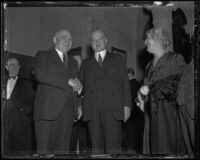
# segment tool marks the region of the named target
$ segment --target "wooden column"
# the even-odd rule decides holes
[[[170,6],[154,6],[156,7],[151,7],[150,10],[152,11],[153,19],[153,24],[155,28],[161,27],[162,28],[166,29],[168,32],[171,43],[171,45],[166,49],[169,51],[173,51],[173,39],[172,22],[173,22],[172,17],[172,12],[173,8]]]

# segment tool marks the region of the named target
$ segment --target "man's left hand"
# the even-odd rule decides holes
[[[126,106],[124,106],[124,111],[125,117],[124,122],[126,122],[130,116],[131,112],[130,108]]]
[[[79,94],[81,93],[82,89],[82,84],[78,78],[75,78],[75,80],[77,84],[77,90]]]
[[[79,121],[82,116],[82,106],[79,106],[78,109],[78,119]]]
[[[82,115],[82,106],[79,106],[78,109],[78,118],[73,121],[76,122],[81,119]]]

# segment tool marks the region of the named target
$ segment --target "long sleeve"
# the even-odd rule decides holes
[[[43,83],[52,86],[57,87],[64,90],[70,89],[72,88],[68,85],[68,81],[69,77],[68,76],[64,74],[54,73],[49,70],[48,65],[52,65],[53,64],[49,64],[47,57],[49,53],[45,54],[46,53],[39,52],[36,56],[34,68],[34,74],[37,81],[39,81],[39,83]]]

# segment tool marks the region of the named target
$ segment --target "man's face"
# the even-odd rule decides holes
[[[18,75],[20,67],[19,62],[15,59],[10,59],[7,61],[6,68],[8,71],[10,76],[14,76]]]
[[[99,52],[105,49],[106,49],[107,42],[107,38],[105,37],[104,33],[100,31],[97,31],[93,33],[92,36],[92,47],[94,51],[95,52]]]
[[[67,53],[71,48],[72,44],[72,38],[70,33],[66,30],[62,30],[58,32],[57,32],[54,38],[55,47],[60,51],[63,53]]]

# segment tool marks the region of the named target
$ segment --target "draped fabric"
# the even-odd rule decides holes
[[[161,79],[157,81],[152,85],[150,87],[151,101],[174,101],[177,95],[177,87],[179,83],[180,79],[182,75],[180,72],[179,74],[173,75],[171,75],[165,78]]]
[[[182,129],[183,134],[185,143],[186,145],[188,155],[189,153],[190,158],[194,158],[195,146],[195,119],[194,121],[195,115],[195,106],[194,99],[195,101],[194,82],[194,61],[192,58],[192,60],[187,66],[184,71],[183,75],[181,78],[178,88],[178,97],[179,111]]]
[[[154,67],[151,61],[147,66],[145,75],[144,84],[149,86],[150,90],[149,99],[145,106],[144,114],[145,118],[145,123],[143,145],[143,154],[167,154],[174,155],[179,154],[185,152],[185,148],[182,134],[180,126],[180,121],[177,109],[176,96],[177,98],[177,87],[181,77],[183,70],[185,66],[185,62],[182,56],[178,54],[170,52],[166,52],[159,60]]]

